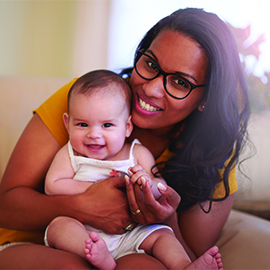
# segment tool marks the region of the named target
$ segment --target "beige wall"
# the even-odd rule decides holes
[[[92,69],[107,67],[107,47],[108,25],[110,9],[110,1],[106,0],[72,1],[67,1],[55,0],[51,1],[35,0],[21,1],[10,0],[8,1],[0,1],[0,76],[58,77],[70,77],[77,76]]]

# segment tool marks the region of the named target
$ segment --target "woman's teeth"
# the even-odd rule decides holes
[[[159,109],[154,107],[150,105],[145,103],[144,101],[139,98],[138,101],[139,99],[139,103],[141,107],[141,108],[147,111],[158,111]]]

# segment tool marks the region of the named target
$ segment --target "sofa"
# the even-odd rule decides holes
[[[256,155],[243,162],[241,167],[242,173],[239,169],[237,173],[239,180],[239,189],[236,194],[235,204],[233,209],[217,243],[221,252],[224,265],[224,269],[270,269],[270,220],[270,200],[269,196],[270,184],[269,168],[267,156],[270,157],[270,134],[269,119],[270,113],[252,115],[249,125],[250,136],[257,150]],[[9,77],[0,77],[0,176],[1,178],[9,157],[20,135],[32,116],[32,110],[36,108],[52,94],[63,85],[71,80],[71,78],[31,78]],[[240,159],[244,159],[254,154],[247,151]],[[269,127],[266,132],[262,127]],[[258,215],[256,216],[250,214],[250,213]],[[264,121],[267,125],[263,125]]]

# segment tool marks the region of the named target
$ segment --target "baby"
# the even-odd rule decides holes
[[[100,70],[87,73],[78,79],[71,88],[68,97],[68,113],[63,114],[64,122],[69,134],[69,141],[56,155],[47,174],[45,184],[45,192],[49,195],[66,195],[83,193],[97,181],[114,176],[124,176],[127,182],[140,185],[142,190],[149,184],[156,199],[162,195],[162,190],[166,189],[166,182],[160,177],[154,177],[152,170],[155,161],[150,151],[142,145],[136,139],[131,143],[126,142],[133,129],[130,112],[131,108],[132,93],[127,82],[112,71]],[[167,226],[158,224],[148,225],[139,224],[135,226],[131,224],[125,228],[126,233],[119,235],[110,235],[70,217],[57,217],[48,226],[45,235],[45,243],[49,246],[77,254],[85,258],[95,267],[102,270],[116,269],[116,259],[127,254],[144,252],[158,259],[169,269],[222,269],[221,257],[217,247],[213,247],[195,261],[191,262],[184,249],[175,236],[171,228]],[[141,215],[139,209],[132,214]]]

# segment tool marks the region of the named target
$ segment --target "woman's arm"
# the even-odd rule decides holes
[[[207,214],[203,212],[198,204],[194,206],[187,211],[178,215],[178,222],[181,233],[181,235],[188,246],[194,253],[198,257],[202,255],[205,251],[214,245],[217,240],[228,217],[232,208],[234,199],[234,194],[233,194],[223,201],[219,202],[213,202],[212,207],[210,213]],[[204,207],[208,210],[208,202]]]
[[[44,179],[53,157],[60,148],[60,146],[36,113],[24,131],[17,144],[12,154],[3,177],[0,187],[0,226],[5,228],[21,230],[43,230],[52,219],[60,215],[70,216],[96,227],[112,233],[123,233],[125,227],[130,224],[130,218],[125,194],[117,188],[123,184],[123,180],[118,178],[108,181],[105,180],[92,186],[84,193],[79,195],[63,196],[48,196],[44,194]],[[102,203],[102,210],[100,206]]]

